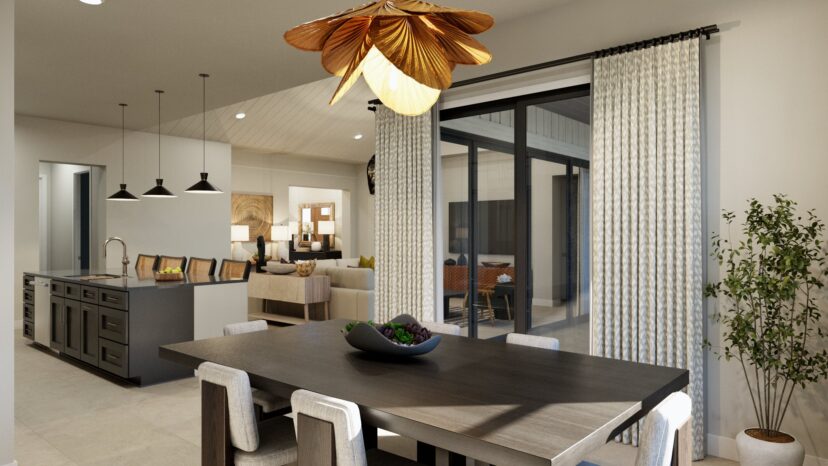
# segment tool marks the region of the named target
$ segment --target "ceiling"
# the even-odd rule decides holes
[[[154,89],[165,89],[161,119],[170,122],[201,111],[199,72],[213,75],[208,82],[209,108],[217,108],[263,96],[327,77],[319,62],[319,54],[302,52],[287,45],[282,38],[283,32],[296,25],[354,6],[361,0],[108,0],[101,6],[89,6],[74,0],[25,0],[16,4],[16,113],[107,126],[120,126],[119,101],[128,103],[127,125],[133,129],[148,129],[156,123],[157,113]],[[553,7],[572,0],[521,0],[518,7],[509,0],[444,0],[452,6],[488,11],[501,23]],[[315,98],[328,102],[328,92]]]
[[[229,143],[235,147],[266,153],[304,155],[333,160],[360,163],[367,163],[374,151],[374,114],[368,110],[368,101],[375,98],[363,80],[356,84],[349,93],[334,106],[329,106],[328,101],[338,85],[338,78],[328,78],[212,110],[206,114],[207,139]],[[162,124],[162,132],[170,135],[192,138],[202,138],[204,121],[200,113],[195,115]],[[242,120],[236,120],[235,114],[243,111],[247,116]],[[359,140],[354,139],[355,134],[362,134],[363,138]]]
[[[591,101],[589,96],[567,99],[541,104],[538,106],[554,113],[570,118],[585,124],[590,124],[591,110]]]

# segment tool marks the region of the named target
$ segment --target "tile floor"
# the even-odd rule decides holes
[[[18,336],[15,342],[15,409],[16,433],[15,452],[20,466],[68,466],[72,465],[129,466],[183,466],[199,464],[200,428],[200,398],[197,380],[193,378],[142,388],[118,384],[57,358],[45,350],[35,348]],[[634,463],[635,449],[626,446],[609,445],[593,455],[589,460],[602,466],[630,465]],[[381,448],[409,457],[415,453],[416,447],[413,441],[382,431],[380,441]],[[709,459],[696,464],[704,466],[728,466],[736,463],[717,459]]]

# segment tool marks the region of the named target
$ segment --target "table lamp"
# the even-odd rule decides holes
[[[323,235],[323,250],[327,252],[331,249],[330,240],[330,235],[333,235],[335,232],[335,221],[318,221],[317,224],[319,234]]]
[[[273,225],[271,229],[271,241],[274,241],[280,244],[278,247],[280,249],[283,242],[291,240],[292,236],[290,233],[289,226],[281,225]],[[281,251],[278,251],[278,255],[280,258],[284,257]]]
[[[236,242],[249,242],[249,225],[231,225],[231,243],[234,247]],[[234,256],[233,249],[231,249],[231,256]]]

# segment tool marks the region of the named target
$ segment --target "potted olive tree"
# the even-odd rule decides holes
[[[781,432],[781,426],[794,391],[828,377],[828,352],[817,349],[824,344],[818,294],[826,283],[826,257],[823,238],[825,224],[810,210],[803,216],[796,212],[797,204],[783,195],[775,195],[773,204],[765,206],[755,199],[750,201],[745,220],[741,227],[741,237],[735,240],[716,234],[712,239],[712,253],[722,269],[722,280],[707,285],[705,295],[723,300],[719,309],[712,317],[721,325],[723,336],[721,347],[713,349],[717,357],[740,362],[755,412],[757,425],[739,433],[736,440],[741,462],[748,465],[801,466],[804,460],[804,451],[801,444],[791,435]],[[735,217],[732,212],[724,212],[723,217],[728,226],[732,225]]]

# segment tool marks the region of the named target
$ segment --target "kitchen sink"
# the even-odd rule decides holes
[[[95,274],[91,275],[79,275],[69,276],[66,278],[73,278],[84,281],[88,281],[103,280],[107,279],[122,278],[118,275],[110,274]]]

